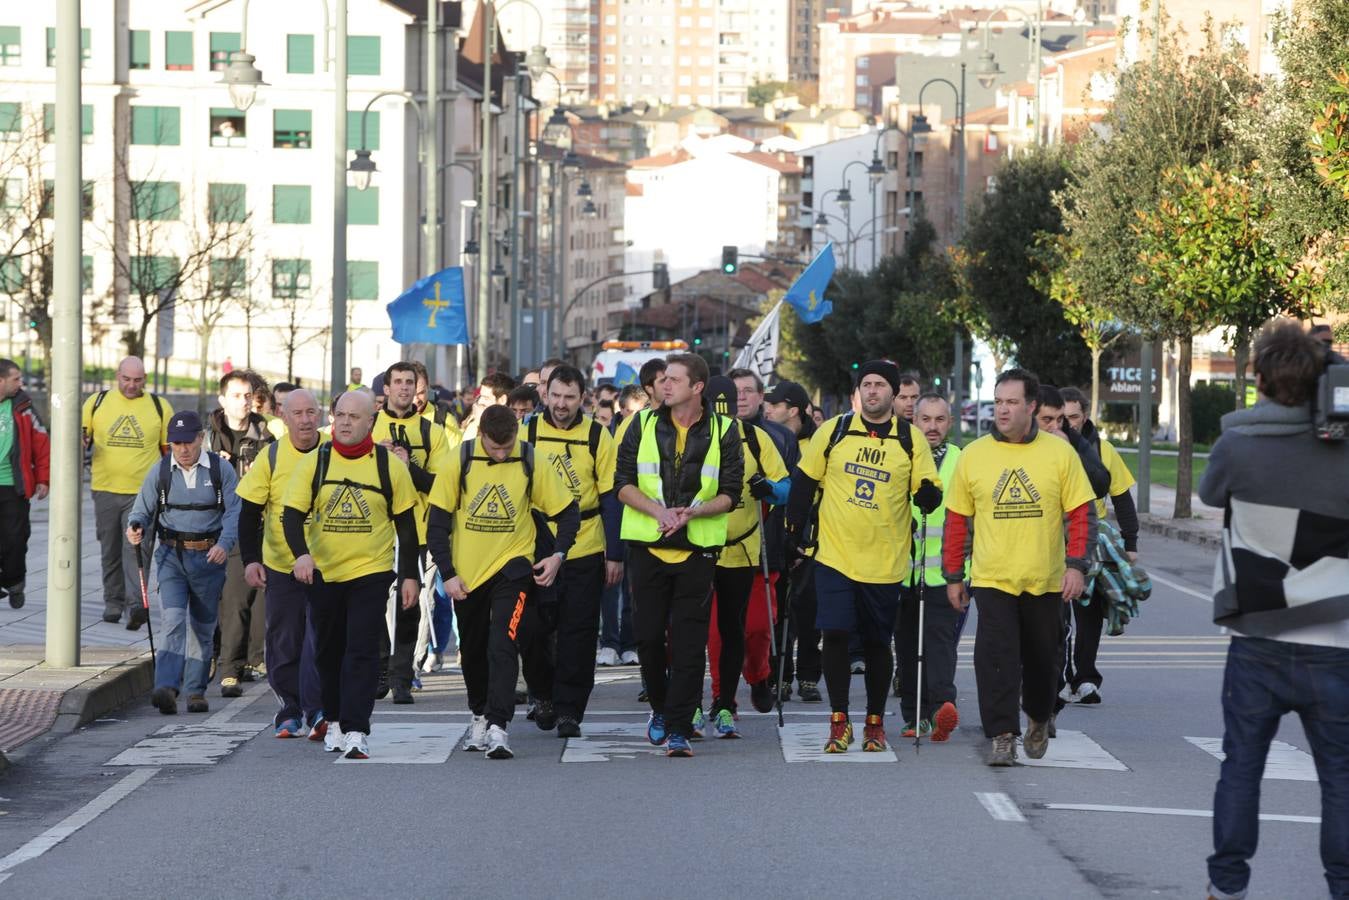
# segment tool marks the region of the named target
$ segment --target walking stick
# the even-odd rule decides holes
[[[921,579],[913,577],[915,599],[918,605],[917,666],[915,691],[914,730],[915,752],[919,752],[921,734],[923,685],[924,647],[925,602],[922,593],[925,579]],[[925,562],[927,551],[926,543],[927,537],[927,513],[922,513],[921,520],[920,540],[922,550],[919,558]]]
[[[148,597],[147,579],[143,559],[142,547],[138,545],[136,549],[137,564],[143,609],[146,615],[147,634],[149,639],[152,656],[152,667],[157,666],[157,658],[154,644],[152,619]]]
[[[764,527],[764,519],[761,501],[755,500],[755,508],[758,515],[759,530],[761,537],[760,557],[763,572],[765,600],[769,629],[772,658],[777,658],[778,654],[773,611],[773,585],[770,579],[767,555],[767,537]],[[780,675],[779,686],[775,690],[775,698],[780,728],[784,723],[780,685]],[[786,636],[784,631],[784,645],[786,642]]]

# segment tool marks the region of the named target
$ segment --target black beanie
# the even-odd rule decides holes
[[[859,368],[857,379],[858,386],[866,375],[878,375],[886,380],[892,388],[892,392],[898,393],[900,374],[897,365],[887,360],[874,360],[863,363]]]

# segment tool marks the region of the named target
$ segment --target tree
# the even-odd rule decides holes
[[[793,92],[793,86],[790,82],[778,81],[755,82],[750,86],[747,93],[748,104],[752,106],[763,106],[775,100],[779,97]]]
[[[972,211],[961,245],[962,310],[948,311],[964,320],[977,336],[981,331],[1014,347],[1015,358],[1020,365],[1032,370],[1046,383],[1066,385],[1085,381],[1091,359],[1078,330],[1065,317],[1063,307],[1052,299],[1033,278],[1038,269],[1033,257],[1037,234],[1058,234],[1062,229],[1060,209],[1055,205],[1055,193],[1063,189],[1068,179],[1067,157],[1061,149],[1046,149],[1007,159],[997,172],[997,191],[986,195]]]
[[[331,326],[314,327],[307,325],[317,308],[312,291],[297,292],[295,297],[283,299],[280,303],[281,326],[278,330],[281,343],[281,348],[286,358],[287,382],[296,383],[295,368],[295,358],[302,348],[317,340],[327,344]],[[321,374],[317,382],[322,385],[327,377]],[[268,266],[269,271],[276,260],[270,260]],[[350,317],[350,304],[347,311]]]
[[[50,359],[52,340],[50,305],[54,290],[54,246],[55,228],[51,186],[44,178],[43,152],[47,139],[42,115],[33,115],[20,121],[3,124],[16,126],[17,137],[0,142],[0,254],[0,293],[8,294],[17,306],[23,323],[35,330],[46,359]]]

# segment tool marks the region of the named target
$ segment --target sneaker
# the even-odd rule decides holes
[[[649,703],[649,695],[646,689],[644,688],[640,690],[640,691],[637,697],[637,703]]]
[[[703,739],[707,720],[703,711],[700,707],[695,710],[691,723],[691,732],[689,737],[694,740],[699,740]]]
[[[329,723],[320,712],[315,720],[311,723],[308,735],[308,740],[315,742],[324,741],[329,727]]]
[[[737,739],[740,737],[732,714],[729,710],[723,708],[717,712],[714,722],[714,726],[718,738],[723,739]]]
[[[325,752],[342,752],[345,748],[345,739],[342,730],[337,722],[330,722],[327,728],[324,739],[324,746]]]
[[[1029,720],[1029,725],[1023,737],[1023,745],[1026,755],[1032,759],[1040,759],[1044,757],[1047,751],[1049,738],[1048,731],[1048,720],[1044,721]]]
[[[234,698],[241,697],[243,693],[239,678],[231,676],[222,678],[220,684],[220,692],[222,697],[227,698]]]
[[[244,666],[240,673],[239,681],[250,683],[254,682],[258,680],[255,668],[251,666]]]
[[[127,622],[125,628],[129,631],[136,631],[148,621],[149,615],[147,610],[143,607],[133,607],[129,613]],[[18,606],[22,606],[23,602],[23,593],[18,593]],[[11,592],[10,597],[11,606],[15,606],[15,594]]]
[[[933,730],[933,726],[931,721],[927,719],[919,720],[917,732],[919,737],[927,737]],[[901,732],[901,737],[906,738],[915,738],[915,726],[913,722],[907,722]]]
[[[209,711],[209,705],[204,695],[200,694],[189,694],[186,705],[188,713],[205,713]]]
[[[846,713],[835,712],[830,715],[830,728],[829,737],[824,749],[824,753],[843,753],[847,751],[854,738],[853,730]]]
[[[933,742],[944,742],[948,740],[952,732],[958,727],[959,721],[958,711],[954,703],[947,701],[938,709],[933,718],[933,731],[929,739]]]
[[[1089,682],[1085,682],[1078,689],[1078,702],[1082,704],[1099,704],[1103,701],[1097,686]]]
[[[892,693],[894,697],[901,697],[902,693],[901,673],[897,670],[894,674],[892,682]]]
[[[618,652],[614,648],[604,647],[599,650],[596,656],[596,666],[610,667],[620,665],[620,658]]]
[[[536,706],[535,723],[540,730],[549,731],[554,729],[557,725],[558,717],[553,704],[552,700],[539,700]]]
[[[668,737],[666,756],[669,757],[686,758],[694,755],[688,739],[684,735],[678,734],[672,734]]]
[[[478,752],[487,750],[487,734],[488,726],[485,716],[474,715],[471,721],[469,731],[464,741],[463,750]]]
[[[383,699],[388,695],[390,688],[390,683],[389,676],[387,671],[380,671],[377,681],[377,687],[375,697],[377,699]]]
[[[988,765],[994,767],[1008,767],[1015,766],[1017,758],[1015,736],[1010,733],[1005,733],[992,738]]]
[[[406,682],[401,681],[392,686],[392,703],[398,705],[409,705],[415,703],[412,693],[412,685]]]
[[[444,665],[444,661],[443,654],[429,652],[421,668],[422,674],[431,674],[441,671]]]
[[[1059,699],[1065,704],[1069,703],[1078,702],[1080,698],[1080,694],[1069,685],[1065,685],[1058,694]]]
[[[25,603],[25,595],[23,590],[11,590],[8,595],[9,604],[12,609],[19,609],[23,607]],[[136,630],[128,624],[128,629]]]
[[[660,746],[666,743],[667,739],[667,735],[664,718],[663,714],[652,713],[649,718],[647,732],[647,736],[650,743],[656,746]]]
[[[487,730],[487,744],[486,757],[490,759],[513,759],[513,753],[509,746],[507,732],[505,728],[495,725],[490,725]]]
[[[1058,713],[1056,712],[1051,714],[1047,724],[1047,731],[1049,739],[1053,739],[1057,737],[1056,721]]]
[[[123,606],[119,604],[111,603],[106,603],[102,618],[103,622],[115,624],[119,622],[122,616]]]
[[[865,674],[866,670],[866,666],[864,660],[855,660],[851,662],[850,670],[851,674]]]
[[[344,758],[352,760],[363,760],[369,758],[369,751],[366,734],[358,731],[352,731],[344,734],[343,754]]]
[[[151,696],[151,704],[157,708],[163,715],[172,715],[177,713],[177,692],[167,687],[162,687],[154,690]]]
[[[557,724],[557,736],[560,738],[577,738],[581,737],[581,731],[579,723],[574,717],[563,715],[558,717]]]
[[[626,666],[634,666],[639,665],[639,661],[638,654],[634,651],[631,650],[625,651],[620,655],[620,664]]]
[[[863,736],[863,752],[882,752],[888,748],[884,727],[883,715],[869,714],[865,720]]]
[[[750,690],[751,702],[757,712],[766,713],[772,711],[774,704],[773,690],[769,680],[765,679],[758,682],[751,683]]]
[[[792,689],[791,684],[784,684],[780,690],[780,696],[782,701],[785,702],[790,701],[792,696]]]
[[[799,699],[804,702],[819,702],[823,699],[816,682],[812,681],[804,681],[799,683],[798,688]]]
[[[291,718],[281,722],[275,726],[275,738],[282,739],[298,738],[303,736],[304,730],[303,726],[298,719]]]

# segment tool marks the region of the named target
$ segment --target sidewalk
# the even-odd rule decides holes
[[[1150,514],[1139,514],[1141,530],[1148,533],[1199,545],[1209,549],[1220,549],[1224,510],[1204,505],[1196,496],[1192,496],[1192,517],[1187,520],[1173,519],[1176,495],[1175,488],[1153,482],[1151,486]]]
[[[44,667],[47,596],[48,503],[32,503],[32,536],[29,543],[26,605],[20,610],[11,609],[6,600],[0,600],[0,772],[7,767],[6,757],[15,758],[17,749],[48,732],[65,733],[104,715],[152,688],[152,669],[146,628],[131,633],[121,624],[102,623],[103,604],[99,546],[95,537],[92,499],[85,493],[81,538],[81,642],[80,665],[71,669]]]

